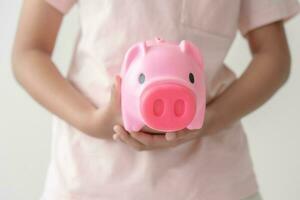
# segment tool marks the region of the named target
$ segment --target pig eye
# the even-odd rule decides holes
[[[195,82],[193,73],[189,73],[189,79],[191,83],[194,83]]]
[[[139,83],[142,84],[145,82],[145,75],[142,73],[141,73],[138,78]]]

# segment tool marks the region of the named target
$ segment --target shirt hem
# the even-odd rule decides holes
[[[252,179],[246,183],[242,184],[235,184],[231,187],[229,187],[235,191],[233,193],[232,190],[219,190],[217,191],[213,194],[206,196],[205,195],[205,199],[202,199],[203,194],[200,194],[189,200],[221,200],[219,199],[226,200],[243,200],[252,196],[259,193],[259,190],[255,180]],[[108,198],[94,197],[90,197],[87,195],[81,195],[73,194],[69,192],[59,191],[53,191],[49,192],[44,192],[44,193],[40,199],[41,200],[109,200],[107,199],[114,200],[119,199],[119,197]],[[155,198],[158,200],[160,199]],[[127,199],[122,199],[125,200]]]

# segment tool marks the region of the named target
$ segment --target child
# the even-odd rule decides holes
[[[163,0],[140,1],[136,0],[91,0],[87,1],[63,0],[26,0],[23,5],[12,58],[15,77],[34,99],[55,115],[54,120],[51,162],[49,168],[43,200],[203,200],[225,200],[260,199],[247,144],[247,140],[241,124],[240,119],[267,101],[287,80],[290,67],[290,56],[282,21],[291,17],[297,13],[299,6],[296,0]],[[156,36],[173,41],[190,40],[201,49],[205,59],[207,92],[207,109],[204,127],[200,130],[192,131],[183,130],[170,137],[173,132],[159,135],[149,133],[153,130],[145,128],[141,133],[128,133],[123,129],[119,106],[120,78],[116,77],[126,50],[134,43],[154,38]],[[81,28],[70,70],[66,79],[60,73],[51,59],[56,37],[64,15],[76,2],[79,8]],[[246,71],[238,78],[222,63],[234,39],[238,28],[248,41],[253,57]]]

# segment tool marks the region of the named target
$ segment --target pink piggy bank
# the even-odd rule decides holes
[[[127,52],[123,61],[120,75],[122,79],[121,88],[121,110],[123,119],[124,127],[127,131],[136,132],[147,126],[158,131],[169,132],[177,131],[185,128],[192,129],[200,129],[203,125],[206,103],[206,99],[204,77],[204,69],[202,57],[197,47],[188,41],[184,40],[179,43],[165,41],[159,38],[155,38],[155,40],[146,41],[133,45]]]

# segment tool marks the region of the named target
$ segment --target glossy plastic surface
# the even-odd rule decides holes
[[[195,114],[196,104],[196,99],[194,94],[191,90],[184,86],[176,84],[167,83],[158,85],[149,88],[142,93],[140,101],[141,102],[140,107],[143,119],[148,126],[153,129],[164,131],[174,131],[182,129],[186,127],[192,120]]]
[[[192,129],[197,129],[201,128],[203,123],[205,110],[205,99],[204,68],[202,58],[198,48],[190,42],[184,40],[178,43],[172,41],[168,42],[156,37],[154,40],[137,43],[128,50],[123,61],[121,72],[122,83],[121,88],[121,103],[122,115],[125,129],[129,131],[139,131],[145,126],[161,131],[167,132],[180,130],[185,128]]]

